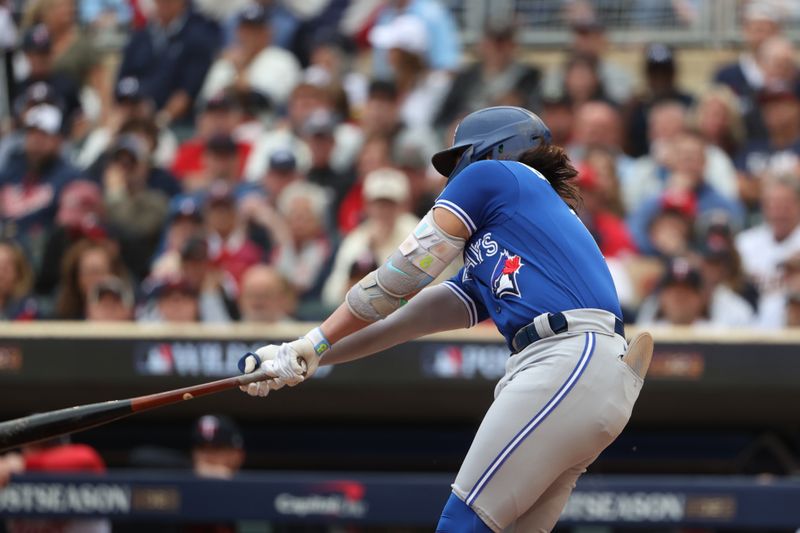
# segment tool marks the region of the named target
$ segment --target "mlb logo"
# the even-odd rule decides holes
[[[517,280],[517,274],[524,265],[521,260],[520,256],[512,254],[505,250],[501,253],[492,275],[492,286],[495,297],[499,299],[508,296],[522,297],[521,296]]]

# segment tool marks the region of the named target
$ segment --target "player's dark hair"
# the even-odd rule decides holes
[[[519,161],[539,171],[548,181],[561,198],[573,209],[580,205],[581,199],[579,190],[574,180],[578,173],[569,158],[565,149],[553,144],[542,144],[524,152],[518,157]]]

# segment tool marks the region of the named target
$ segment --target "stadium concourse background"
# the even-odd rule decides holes
[[[800,34],[800,2],[782,0],[0,0],[0,399],[0,420],[86,403],[151,393],[235,374],[238,356],[255,346],[299,337],[340,303],[348,287],[382,262],[428,209],[444,183],[428,164],[431,154],[448,143],[457,119],[477,108],[501,104],[523,105],[539,113],[576,164],[583,201],[577,211],[608,260],[623,305],[628,336],[651,329],[657,342],[653,364],[629,427],[581,479],[556,530],[572,532],[797,531],[800,526],[800,146],[800,72],[795,45]],[[321,371],[311,382],[255,400],[234,390],[136,416],[63,439],[0,455],[0,532],[196,531],[238,532],[431,532],[458,466],[504,372],[508,352],[490,323],[401,345],[367,360]]]

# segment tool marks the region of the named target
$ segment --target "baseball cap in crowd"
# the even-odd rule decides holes
[[[32,107],[25,113],[23,121],[26,128],[39,130],[51,135],[58,135],[61,131],[63,117],[61,112],[58,107],[50,104],[42,103]]]
[[[365,201],[388,200],[398,203],[406,202],[410,195],[408,180],[405,174],[398,170],[391,168],[379,168],[366,175],[363,187],[363,197]]]
[[[689,192],[679,191],[668,191],[663,194],[661,200],[661,208],[662,212],[674,212],[679,214],[688,218],[694,218],[697,213],[697,202],[693,194]]]
[[[672,48],[665,44],[661,43],[650,43],[645,50],[646,69],[650,70],[674,68],[675,60]]]
[[[311,113],[304,123],[301,130],[303,135],[308,136],[332,136],[336,128],[337,122],[334,116],[330,111],[320,109]]]
[[[238,153],[238,146],[234,139],[229,134],[220,133],[212,136],[206,143],[206,150],[212,153],[222,155],[232,155]]]
[[[63,109],[63,99],[56,89],[49,83],[43,81],[39,81],[28,86],[23,93],[16,98],[14,104],[14,111],[17,116],[22,115],[28,109],[38,104],[47,103]]]
[[[65,186],[60,196],[58,210],[56,216],[56,221],[59,226],[74,227],[79,227],[86,217],[102,213],[104,205],[102,191],[97,184],[89,180],[81,179],[72,182]]]
[[[296,157],[291,150],[282,148],[274,151],[270,154],[268,168],[273,171],[280,172],[286,172],[284,173],[292,172],[296,169],[297,165]]]
[[[197,222],[202,222],[202,216],[201,207],[196,198],[189,196],[185,196],[177,198],[171,202],[168,217],[170,224],[179,218],[189,218]]]
[[[243,25],[251,25],[266,26],[270,19],[271,12],[265,7],[257,3],[253,3],[239,12],[238,17],[238,24]]]
[[[244,444],[241,431],[236,423],[229,417],[222,415],[206,415],[198,419],[193,430],[192,441],[195,447],[233,448],[242,449]]]
[[[26,52],[33,52],[46,54],[50,52],[52,43],[49,32],[44,24],[37,24],[25,33],[22,43],[22,50]]]
[[[422,55],[427,51],[429,43],[428,31],[424,22],[421,18],[411,14],[403,14],[386,23],[375,26],[369,33],[369,41],[372,46],[382,49],[400,49],[412,53]]]
[[[697,289],[701,288],[703,280],[700,271],[688,259],[680,257],[672,259],[667,263],[665,272],[659,283],[659,287],[662,289],[668,286],[682,284]]]
[[[203,105],[203,112],[222,111],[229,111],[235,108],[236,103],[232,97],[225,90],[207,99]]]
[[[117,83],[115,89],[115,98],[118,102],[129,101],[140,101],[143,97],[141,85],[137,77],[128,76],[120,79]]]
[[[198,290],[189,283],[187,279],[179,275],[175,275],[156,280],[153,286],[150,294],[151,298],[160,299],[165,297],[174,293],[179,293],[195,297],[198,297]]]
[[[89,300],[94,303],[106,296],[111,296],[116,298],[128,307],[133,307],[133,294],[129,287],[120,278],[111,276],[104,279],[95,284],[89,294]]]

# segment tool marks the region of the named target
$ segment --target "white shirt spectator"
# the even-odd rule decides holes
[[[762,294],[762,299],[768,295],[780,289],[781,279],[779,265],[790,256],[800,251],[800,226],[797,226],[783,241],[776,241],[772,230],[766,223],[741,232],[736,238],[736,247],[741,257],[745,272],[755,280]]]

